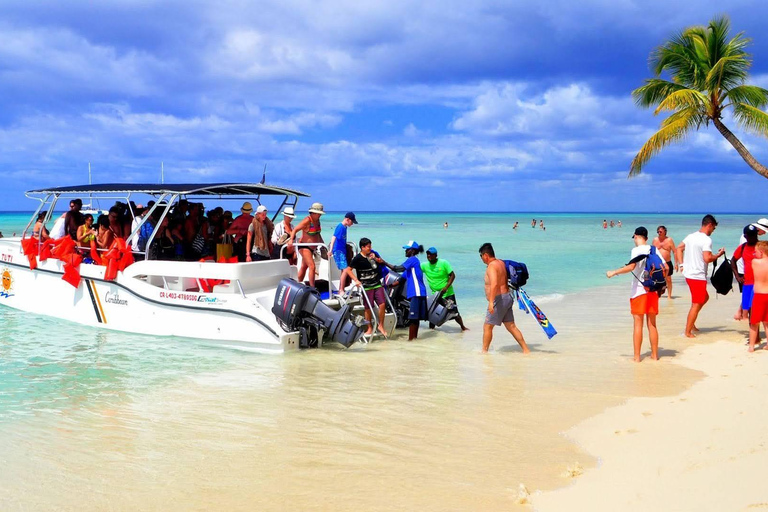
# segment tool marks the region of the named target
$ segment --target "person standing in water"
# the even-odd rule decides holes
[[[667,295],[669,299],[672,299],[672,280],[671,278],[673,271],[678,270],[679,266],[677,264],[673,265],[672,257],[675,252],[676,247],[672,238],[667,236],[667,229],[664,225],[657,226],[657,237],[654,237],[653,244],[657,249],[661,258],[665,261],[668,267],[668,273],[666,278],[667,288]]]
[[[441,293],[441,301],[451,301],[456,305],[456,299],[453,284],[456,276],[449,262],[444,259],[439,259],[436,247],[430,247],[426,252],[428,262],[421,263],[421,268],[430,289],[433,293]],[[455,319],[462,331],[468,330],[459,314]],[[430,323],[430,328],[432,329],[436,326]]]
[[[658,332],[655,320],[659,310],[659,293],[646,291],[642,284],[643,275],[645,268],[645,260],[631,262],[639,256],[648,255],[651,249],[647,242],[648,232],[645,227],[641,226],[635,229],[633,236],[635,247],[631,250],[630,263],[618,269],[606,272],[607,279],[617,275],[632,272],[634,277],[631,282],[630,307],[634,322],[633,337],[634,361],[641,362],[641,349],[643,338],[643,327],[644,319],[648,329],[651,348],[651,357],[655,360],[659,360],[658,349]]]
[[[481,259],[487,266],[485,277],[485,293],[488,303],[486,318],[483,327],[483,345],[482,352],[487,353],[493,338],[493,330],[495,326],[503,325],[519,344],[524,354],[528,354],[530,351],[521,332],[515,324],[513,311],[515,303],[508,286],[507,272],[503,261],[496,259],[494,250],[491,243],[484,243],[479,250]]]
[[[401,273],[401,277],[392,284],[392,287],[396,287],[401,279],[406,280],[407,290],[406,298],[410,301],[409,312],[409,341],[417,338],[420,321],[428,319],[427,304],[427,292],[423,277],[423,273],[421,267],[421,263],[417,255],[424,252],[423,246],[414,241],[409,241],[407,245],[404,245],[406,260],[399,266],[386,265],[394,271]]]

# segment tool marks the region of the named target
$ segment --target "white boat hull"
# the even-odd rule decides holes
[[[0,304],[27,312],[54,317],[90,326],[153,336],[178,336],[220,342],[225,345],[247,350],[277,352],[299,348],[299,333],[285,333],[271,312],[275,287],[269,284],[296,273],[288,264],[262,267],[269,272],[264,286],[244,293],[230,285],[216,287],[220,293],[203,293],[198,290],[186,290],[184,284],[195,283],[194,278],[158,279],[156,276],[205,275],[215,268],[229,272],[244,271],[258,272],[262,263],[226,264],[210,264],[158,261],[134,263],[112,281],[104,280],[105,266],[83,264],[79,267],[82,279],[77,289],[63,280],[63,262],[51,259],[40,263],[37,269],[31,271],[27,258],[20,253],[18,240],[0,240]],[[250,266],[246,269],[234,269],[240,266]],[[211,278],[223,277],[214,273]]]

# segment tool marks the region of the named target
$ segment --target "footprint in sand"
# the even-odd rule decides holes
[[[651,416],[653,414],[650,412],[646,411],[641,414],[645,417]]]

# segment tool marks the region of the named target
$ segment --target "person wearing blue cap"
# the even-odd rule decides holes
[[[347,276],[343,271],[348,267],[347,254],[347,230],[349,226],[358,223],[354,212],[347,212],[342,222],[338,224],[330,241],[329,250],[333,257],[337,267],[342,272],[339,283],[339,292],[342,293],[346,286]]]
[[[406,259],[402,265],[394,266],[387,264],[388,267],[401,274],[401,278],[393,283],[393,287],[397,285],[402,278],[406,281],[407,292],[406,297],[410,300],[409,313],[409,341],[417,338],[420,321],[428,319],[427,302],[427,291],[424,283],[420,260],[418,259],[417,255],[424,252],[424,248],[415,241],[411,240],[404,246]]]
[[[438,253],[436,247],[430,247],[426,252],[428,262],[421,263],[421,268],[431,291],[434,293],[441,292],[441,301],[452,301],[455,305],[456,299],[453,284],[456,276],[449,262],[444,259],[438,259]],[[464,324],[460,314],[455,319],[460,326],[462,331],[469,330]],[[434,328],[434,325],[430,323],[430,328]]]

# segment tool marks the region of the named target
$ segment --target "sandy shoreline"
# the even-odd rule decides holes
[[[722,328],[705,329],[695,342],[670,359],[673,364],[701,372],[707,376],[677,396],[630,398],[627,402],[588,419],[567,431],[564,435],[597,460],[597,468],[577,469],[573,485],[541,494],[535,492],[529,500],[536,511],[587,510],[638,510],[768,510],[768,490],[764,485],[766,464],[768,460],[768,442],[763,439],[768,419],[768,350],[748,355],[745,343],[746,322],[737,323],[730,319],[738,293],[709,303],[703,311],[702,323],[722,323]],[[685,344],[679,333],[688,293],[676,300],[676,313],[660,321],[661,351]],[[649,360],[640,364],[656,364]]]

